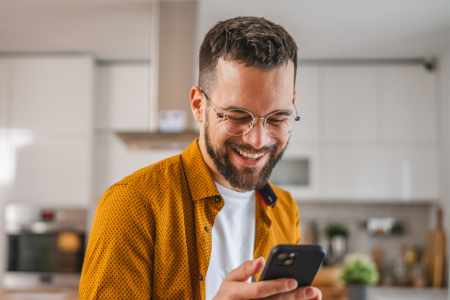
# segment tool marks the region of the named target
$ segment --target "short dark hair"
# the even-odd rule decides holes
[[[284,64],[288,64],[289,60],[293,61],[294,65],[294,84],[297,67],[297,46],[294,40],[291,36],[283,27],[263,18],[247,16],[248,17],[238,17],[219,22],[207,32],[200,48],[199,59],[199,86],[209,93],[214,88],[217,81],[216,68],[219,58],[243,63],[247,67],[255,67],[267,71],[274,69]]]

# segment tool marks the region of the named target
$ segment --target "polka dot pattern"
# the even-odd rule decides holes
[[[212,245],[211,236],[215,218],[223,206],[224,202],[216,188],[209,170],[202,156],[196,140],[180,155],[169,158],[137,171],[111,187],[104,193],[98,205],[86,253],[80,284],[80,299],[205,299],[205,278],[209,263]],[[278,197],[277,203],[272,206],[266,206],[256,197],[256,224],[254,258],[263,256],[267,259],[272,247],[278,244],[298,244],[300,240],[299,218],[296,204],[288,192],[270,185]]]

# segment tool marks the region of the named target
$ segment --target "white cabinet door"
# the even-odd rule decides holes
[[[382,108],[381,117],[382,121],[381,130],[381,137],[383,141],[390,142],[434,142],[437,140],[436,123],[436,81],[434,72],[430,72],[419,66],[403,66],[399,67],[383,67],[380,71],[381,100]]]
[[[323,168],[321,169],[324,181],[322,185],[324,189],[324,193],[327,198],[336,199],[377,199],[380,195],[380,186],[379,182],[380,176],[380,165],[382,162],[376,150],[372,147],[334,146],[328,146],[324,152],[324,161]]]
[[[8,60],[6,59],[0,59],[0,134],[7,126],[7,121],[8,115],[7,104],[8,90],[10,87],[8,73]]]
[[[80,206],[89,204],[91,200],[91,190],[92,142],[82,134],[78,135],[35,135],[24,133],[15,133],[13,139],[15,162],[15,168],[14,185],[12,195],[12,200],[60,205]]]
[[[440,189],[438,159],[438,152],[435,146],[431,145],[423,145],[412,147],[408,146],[396,147],[383,147],[381,152],[382,170],[380,185],[383,189],[382,198],[392,198],[406,200],[431,200],[438,199],[440,195]]]
[[[88,132],[92,131],[93,81],[93,62],[91,58],[86,56],[78,57],[62,57],[35,57],[15,58],[11,60],[12,77],[11,109],[12,127],[16,129],[48,133]]]
[[[370,67],[348,66],[341,66],[337,67],[327,67],[323,69],[324,75],[323,79],[324,93],[324,109],[323,113],[324,135],[326,142],[376,142],[377,138],[377,84],[376,86],[377,73],[376,68]]]
[[[291,134],[290,141],[291,145],[301,145],[305,143],[317,143],[319,140],[319,70],[317,67],[299,66],[296,77],[296,87],[297,95],[295,103],[296,107],[301,118],[299,122],[296,122],[295,126]]]
[[[396,200],[429,200],[436,199],[439,195],[437,149],[433,146],[410,147],[406,146],[330,146],[325,149],[323,174],[325,194],[327,198],[335,199]]]
[[[149,114],[149,64],[111,64],[98,67],[99,101],[97,111],[98,111],[96,128],[120,130],[148,130]]]

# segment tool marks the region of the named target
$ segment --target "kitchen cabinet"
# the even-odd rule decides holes
[[[295,87],[297,94],[295,103],[298,113],[301,118],[299,122],[296,122],[295,126],[291,134],[290,141],[291,145],[302,145],[305,143],[317,143],[319,140],[319,67],[303,66],[299,66],[296,77],[296,87]]]
[[[324,175],[324,194],[325,198],[362,200],[415,201],[415,200],[424,201],[433,200],[439,198],[439,185],[438,154],[437,149],[433,145],[416,147],[402,146],[387,146],[383,145],[373,146],[360,145],[356,146],[328,146],[324,151],[324,159],[322,171]]]
[[[387,142],[420,142],[435,143],[437,139],[436,88],[436,77],[435,72],[426,71],[422,66],[385,66],[380,69],[380,79],[381,125],[381,140]]]
[[[90,133],[92,128],[93,71],[93,62],[91,57],[86,56],[34,57],[15,57],[10,59],[11,69],[11,93],[10,98],[11,128],[44,133],[58,133],[79,132]]]
[[[8,61],[5,59],[0,59],[0,134],[7,126],[7,118],[8,116],[7,101],[9,85],[8,70]]]
[[[35,202],[69,206],[78,206],[87,205],[91,199],[93,131],[93,75],[94,67],[92,58],[86,55],[36,56],[3,56],[0,60],[0,113],[6,130],[0,131],[0,193],[5,194],[4,201],[14,201]]]
[[[15,164],[14,169],[14,183],[12,191],[11,200],[23,202],[72,206],[87,206],[91,200],[92,165],[91,140],[82,134],[50,135],[39,135],[19,132],[14,134],[12,138]]]
[[[145,131],[148,130],[149,122],[149,63],[131,63],[115,63],[100,65],[97,72],[99,89],[97,110],[98,119],[96,124],[96,128],[130,131],[137,130]]]
[[[376,142],[377,136],[377,71],[375,67],[346,66],[341,67],[325,67],[323,70],[323,92],[324,108],[323,112],[324,138],[324,142]]]
[[[437,136],[436,127],[437,121],[436,114],[435,75],[426,70],[421,66],[338,66],[323,68],[323,93],[324,109],[320,119],[324,123],[323,144],[320,193],[324,198],[339,200],[374,201],[426,201],[436,199],[440,196]]]

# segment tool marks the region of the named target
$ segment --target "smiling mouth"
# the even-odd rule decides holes
[[[244,151],[237,149],[232,148],[233,150],[234,151],[243,158],[249,160],[256,160],[260,158],[266,154],[266,152],[258,153],[252,153]]]

